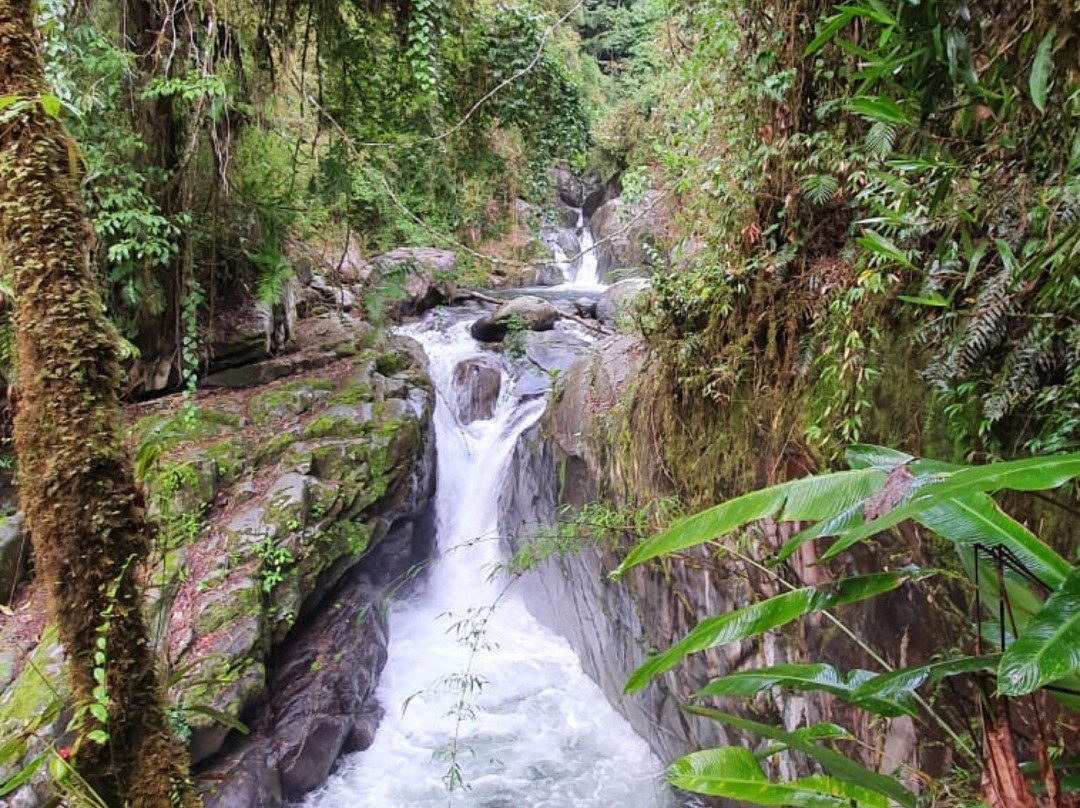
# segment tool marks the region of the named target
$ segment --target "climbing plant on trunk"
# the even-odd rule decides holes
[[[91,233],[79,196],[78,153],[57,115],[61,103],[47,91],[35,27],[33,0],[0,0],[0,177],[0,241],[16,296],[18,394],[14,422],[21,500],[33,540],[38,579],[49,591],[50,609],[66,653],[75,702],[78,736],[72,762],[84,781],[107,805],[154,808],[194,803],[184,751],[169,731],[149,637],[140,607],[139,568],[149,549],[150,532],[124,438],[117,392],[119,373],[117,333],[107,320],[90,271],[88,243]]]

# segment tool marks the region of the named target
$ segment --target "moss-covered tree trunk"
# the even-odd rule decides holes
[[[18,397],[14,423],[21,501],[33,540],[38,581],[49,589],[52,615],[58,625],[79,714],[80,741],[74,759],[78,772],[108,805],[161,808],[191,801],[185,752],[169,733],[152,649],[140,607],[139,568],[148,551],[150,535],[123,434],[117,392],[119,371],[116,333],[107,320],[90,271],[87,244],[90,229],[80,202],[75,153],[59,119],[47,113],[42,97],[47,92],[34,22],[34,0],[0,0],[0,97],[17,97],[0,129],[0,237],[16,295]]]

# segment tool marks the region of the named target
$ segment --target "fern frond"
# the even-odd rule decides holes
[[[833,176],[826,174],[814,174],[803,177],[801,183],[801,195],[812,204],[818,206],[824,205],[832,199],[839,189],[839,183]]]
[[[897,130],[894,125],[881,121],[877,121],[870,128],[866,136],[866,145],[869,152],[880,159],[884,159],[892,152],[897,135]]]

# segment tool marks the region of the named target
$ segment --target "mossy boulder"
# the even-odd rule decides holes
[[[143,406],[151,411],[132,421],[132,437],[150,510],[160,526],[156,558],[146,568],[150,624],[163,627],[158,641],[173,679],[170,691],[178,730],[188,738],[194,762],[210,759],[220,751],[234,723],[275,698],[268,673],[277,646],[297,633],[301,616],[314,614],[350,568],[376,562],[373,553],[396,525],[404,528],[429,513],[434,486],[433,389],[416,344],[403,340],[380,350],[366,349],[332,363],[315,374],[275,382],[255,391],[198,393],[192,403],[162,401]],[[0,727],[16,732],[51,700],[52,688],[66,698],[57,645],[48,633],[26,661],[26,650],[0,650]],[[56,737],[63,727],[50,725],[41,737]],[[47,686],[34,670],[46,672]],[[393,535],[412,536],[412,528]]]

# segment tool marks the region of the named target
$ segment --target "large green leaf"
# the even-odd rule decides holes
[[[1047,600],[1042,609],[1030,621],[1004,653],[999,667],[998,689],[1001,694],[1013,696],[1029,693],[1080,669],[1080,568],[1076,568]]]
[[[928,681],[935,682],[948,677],[965,673],[996,670],[1001,655],[991,655],[979,657],[968,656],[932,663],[908,667],[873,676],[862,681],[852,692],[853,699],[877,699],[902,702],[907,700],[916,689]]]
[[[852,112],[868,119],[896,125],[914,126],[918,123],[915,118],[895,101],[885,96],[858,96],[851,99],[847,104],[847,108]],[[890,241],[879,234],[873,233],[874,239],[891,246],[891,251],[897,254],[899,262],[907,266],[911,266],[910,262]]]
[[[746,639],[785,624],[805,614],[873,597],[896,588],[912,578],[930,573],[912,568],[843,579],[826,588],[807,587],[787,592],[733,611],[703,620],[680,641],[667,650],[650,658],[631,674],[625,687],[625,692],[633,692],[642,688],[654,677],[672,668],[687,654]]]
[[[870,671],[856,670],[846,675],[831,665],[823,663],[791,663],[731,674],[714,679],[698,692],[695,696],[726,695],[753,696],[762,691],[778,686],[799,691],[815,690],[828,692],[876,714],[891,717],[914,713],[910,707],[897,701],[871,696],[861,699],[855,695],[863,682],[876,676]]]
[[[829,518],[864,500],[880,488],[886,476],[880,469],[868,468],[798,479],[740,496],[675,522],[666,531],[637,544],[611,575],[618,578],[633,566],[662,555],[695,546],[726,534],[751,521],[774,516],[781,520],[799,520],[816,521]]]
[[[667,650],[650,658],[631,674],[625,687],[625,692],[633,692],[642,688],[655,676],[672,668],[687,654],[748,638],[789,622],[798,617],[827,607],[832,600],[826,591],[808,587],[781,594],[728,613],[703,620],[680,641]]]
[[[964,467],[952,472],[943,472],[938,480],[924,484],[908,502],[873,520],[846,533],[822,556],[822,560],[833,558],[854,544],[910,518],[915,518],[928,509],[947,500],[1004,489],[1030,491],[1043,490],[1057,487],[1080,474],[1080,452],[1043,458],[1031,458],[975,467]]]
[[[771,806],[794,806],[798,808],[887,808],[888,802],[882,796],[827,777],[810,777],[786,783],[771,783],[766,777],[753,753],[741,747],[725,747],[694,752],[675,761],[668,770],[668,779],[677,787],[697,793]]]
[[[737,728],[746,730],[784,744],[813,758],[832,776],[870,791],[885,795],[908,808],[915,808],[916,796],[893,778],[868,769],[843,754],[812,742],[796,733],[706,707],[688,706],[684,710]]]
[[[1048,93],[1050,77],[1053,70],[1053,45],[1056,34],[1056,27],[1052,26],[1040,42],[1038,46],[1029,79],[1029,87],[1032,100],[1034,104],[1040,112],[1045,112],[1046,99]]]
[[[1069,563],[1028,529],[1004,512],[987,493],[975,493],[938,503],[923,510],[915,517],[918,522],[959,548],[981,545],[985,548],[1000,546],[1008,549],[1035,575],[1052,590],[1060,585],[1073,568]]]

